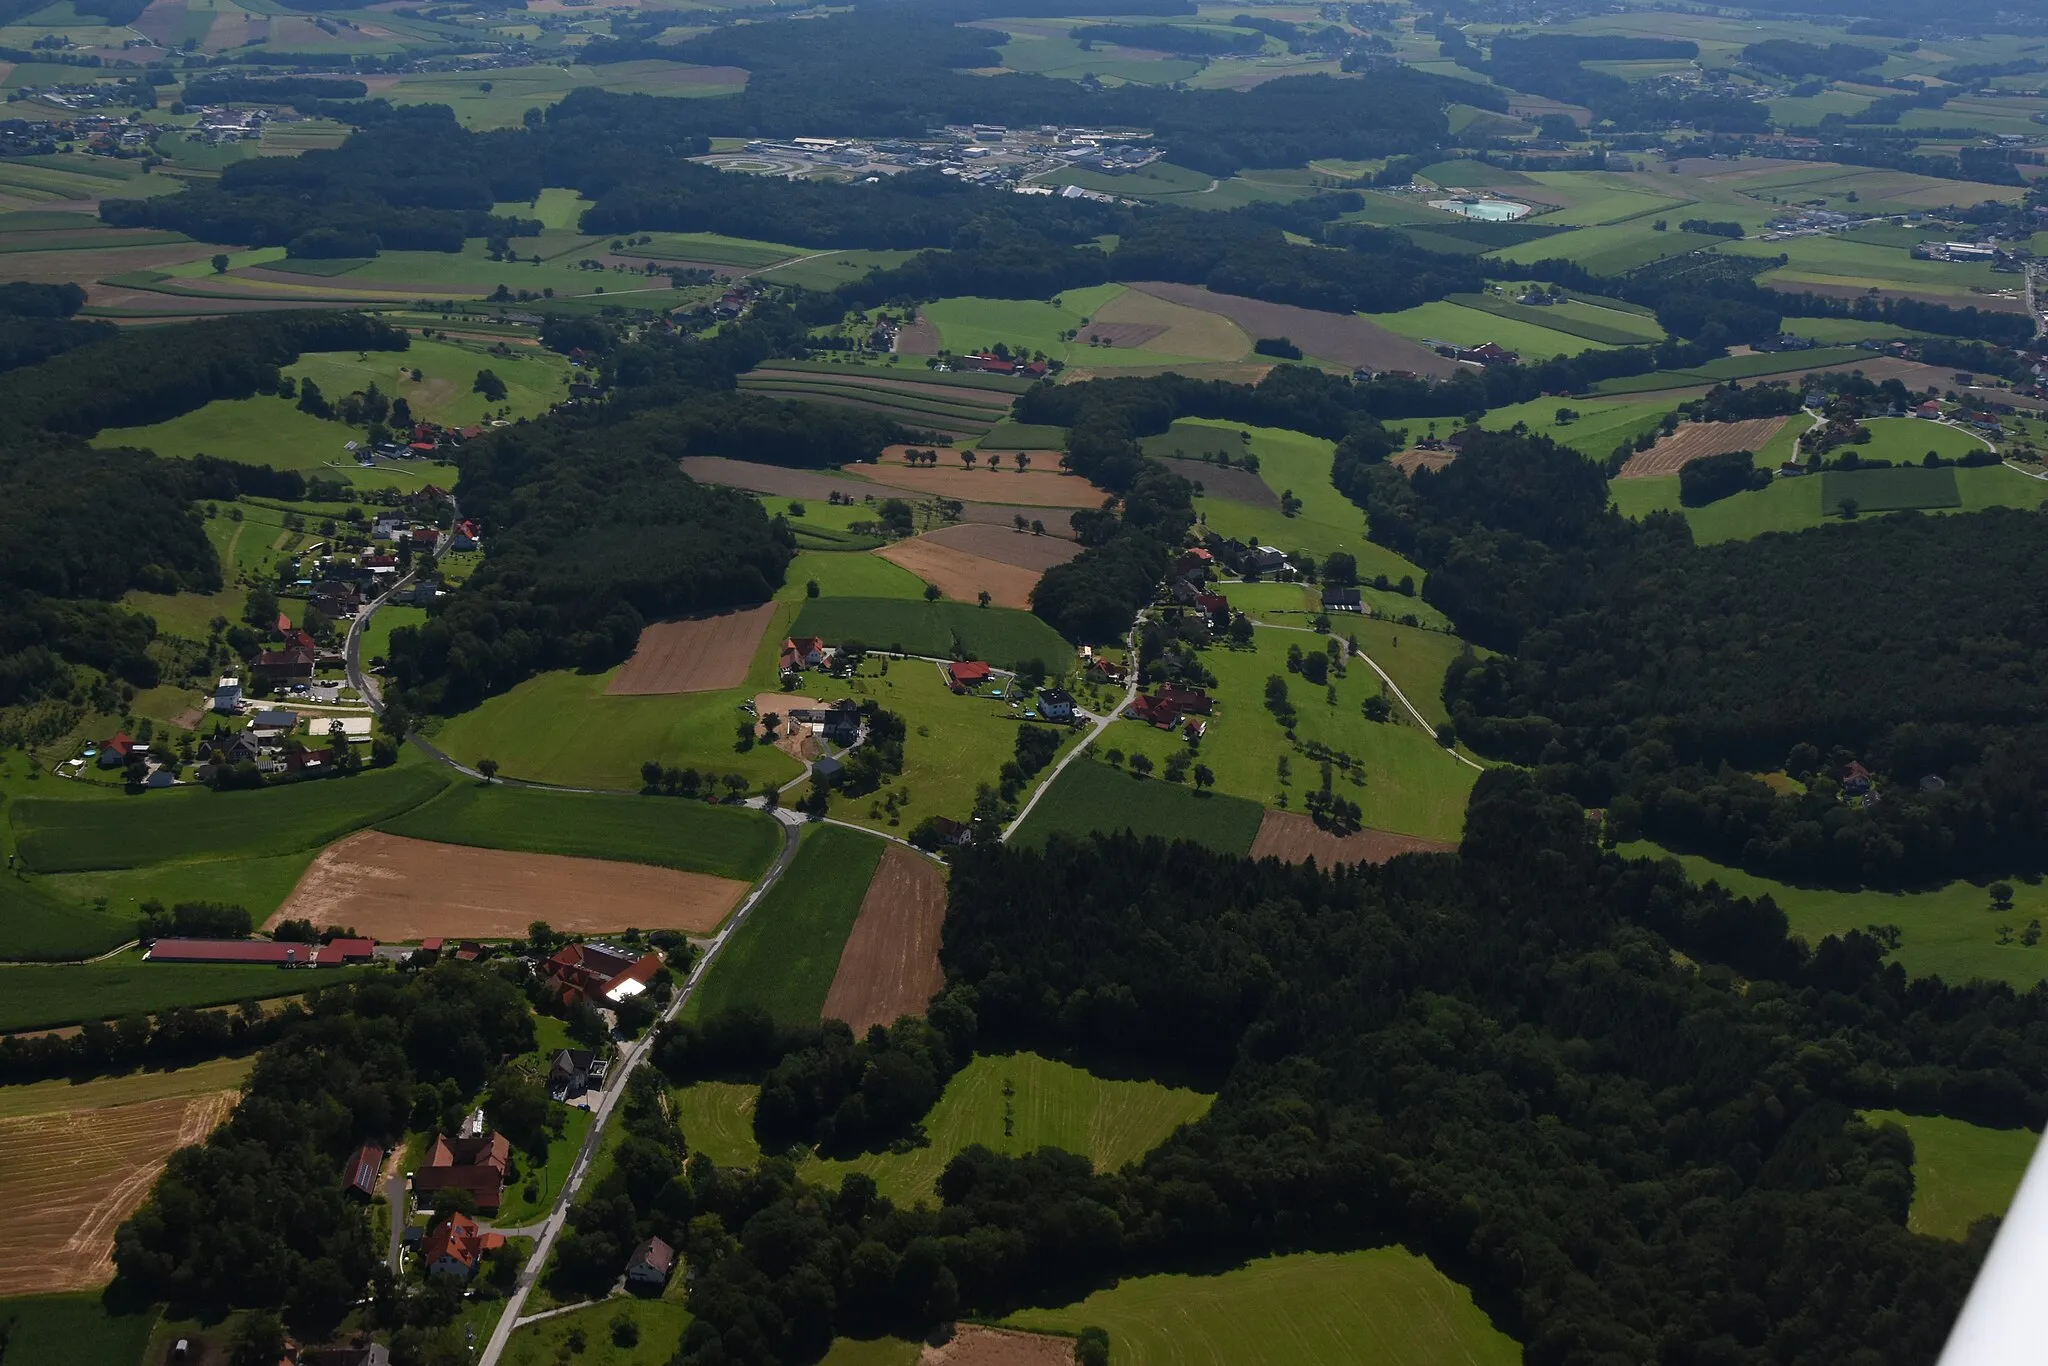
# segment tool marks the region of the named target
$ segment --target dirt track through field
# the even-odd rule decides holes
[[[1660,438],[1650,449],[1632,454],[1617,477],[1627,479],[1673,475],[1693,460],[1736,451],[1757,451],[1781,429],[1787,420],[1782,416],[1730,422],[1683,423],[1672,435]]]
[[[111,1279],[114,1235],[121,1222],[140,1207],[174,1149],[202,1141],[233,1109],[235,1091],[171,1097],[108,1108],[64,1110],[0,1119],[0,1142],[11,1158],[0,1178],[0,1198],[8,1212],[8,1234],[0,1243],[0,1295],[80,1290],[100,1285]]]
[[[918,1366],[1071,1366],[1075,1359],[1073,1340],[1056,1336],[964,1325],[957,1326],[953,1337],[943,1346],[924,1346]]]
[[[1041,571],[1075,558],[1081,551],[1075,543],[1054,537],[1050,523],[1044,536],[1030,533],[981,524],[961,524],[934,530],[919,538],[968,554],[1010,565]]]
[[[742,684],[775,610],[772,603],[757,607],[686,620],[654,623],[643,628],[637,647],[606,688],[607,695],[677,694],[721,690]]]
[[[1307,354],[1344,365],[1382,370],[1408,370],[1420,375],[1447,376],[1456,372],[1456,365],[1416,342],[1400,337],[1358,315],[1326,312],[1212,292],[1201,286],[1159,282],[1138,282],[1132,288],[1173,303],[1216,313],[1235,323],[1253,338],[1288,337]]]
[[[918,537],[881,547],[873,553],[897,565],[938,588],[948,598],[963,602],[978,602],[981,592],[989,593],[992,605],[1029,610],[1030,594],[1043,572],[988,559]]]
[[[266,922],[267,929],[286,919],[305,918],[317,926],[338,925],[387,943],[435,937],[494,939],[523,937],[534,920],[547,920],[559,933],[591,933],[632,928],[714,931],[749,889],[746,882],[637,863],[476,848],[363,831],[326,848],[312,863],[289,898]]]
[[[862,901],[860,913],[849,936],[822,1011],[822,1018],[844,1020],[860,1036],[873,1024],[890,1024],[903,1015],[920,1015],[945,982],[938,955],[946,904],[946,884],[942,870],[929,860],[894,843],[886,849]]]
[[[1382,863],[1401,854],[1423,852],[1447,852],[1456,848],[1453,844],[1367,828],[1341,838],[1319,828],[1307,815],[1266,811],[1250,854],[1255,858],[1275,857],[1294,864],[1313,857],[1319,867],[1328,868],[1337,863]]]

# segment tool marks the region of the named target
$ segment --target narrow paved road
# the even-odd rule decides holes
[[[401,1274],[402,1240],[403,1232],[408,1220],[408,1205],[407,1182],[403,1174],[390,1176],[384,1183],[383,1196],[390,1210],[390,1225],[386,1261],[387,1266],[394,1276]]]
[[[784,826],[784,844],[772,867],[716,935],[706,942],[687,979],[657,1023],[625,1051],[610,1072],[590,1130],[550,1214],[540,1229],[534,1252],[520,1274],[518,1284],[478,1360],[480,1366],[495,1366],[521,1319],[521,1311],[564,1225],[573,1200],[590,1171],[605,1131],[625,1093],[632,1073],[649,1055],[659,1024],[673,1020],[681,1012],[720,952],[766,894],[785,873],[794,857],[804,819],[800,814],[777,809],[773,814]]]
[[[1137,660],[1136,632],[1143,619],[1143,613],[1134,621],[1126,642],[1129,667],[1125,693],[1117,705],[1104,715],[1092,717],[1089,733],[1054,764],[1035,787],[1024,805],[1000,836],[1001,842],[1007,842],[1021,826],[1067,765],[1088,750],[1093,741],[1136,699],[1139,683]]]
[[[1426,733],[1434,736],[1436,728],[1415,706],[1391,677],[1380,665],[1361,649],[1349,657],[1362,660],[1380,677],[1392,695]],[[1453,749],[1447,749],[1446,754],[1476,771],[1485,772],[1484,766]],[[1323,634],[1308,628],[1258,623],[1258,629],[1293,631],[1319,636]]]

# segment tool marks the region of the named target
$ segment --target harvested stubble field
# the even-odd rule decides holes
[[[1128,290],[1097,309],[1082,335],[1098,335],[1118,348],[1144,346],[1166,355],[1221,361],[1240,360],[1250,352],[1252,341],[1239,324],[1220,310],[1196,306],[1140,290]]]
[[[919,1359],[919,1366],[1071,1366],[1075,1359],[1075,1342],[1072,1338],[963,1324],[956,1327],[952,1337],[942,1346],[925,1345]]]
[[[0,1246],[0,1295],[85,1289],[105,1283],[111,1275],[114,1232],[143,1201],[173,1150],[202,1140],[230,1113],[247,1061],[226,1060],[170,1073],[143,1074],[76,1085],[55,1082],[0,1089],[0,1141],[11,1157],[0,1180],[0,1200],[10,1213],[8,1236]]]
[[[960,524],[928,532],[919,539],[937,543],[968,554],[1010,565],[1041,571],[1070,560],[1079,554],[1079,548],[1070,541],[1056,537],[1048,525],[1046,535],[1037,535],[980,524]]]
[[[1031,605],[1030,596],[1043,572],[979,556],[921,537],[896,542],[873,552],[938,588],[945,597],[962,602],[977,602],[981,592],[987,592],[993,605],[1028,611]]]
[[[1693,460],[1736,451],[1758,451],[1783,427],[1787,419],[1783,417],[1769,417],[1734,422],[1684,423],[1672,435],[1661,438],[1648,450],[1635,453],[1624,465],[1618,477],[1626,479],[1673,475]]]
[[[847,940],[822,1011],[823,1018],[843,1020],[860,1036],[872,1025],[892,1023],[903,1015],[920,1015],[945,982],[938,956],[940,933],[946,909],[946,883],[941,869],[928,859],[892,843],[884,853],[861,903],[860,913]]]
[[[366,831],[333,845],[316,858],[284,905],[266,923],[266,928],[288,918],[307,918],[317,925],[342,925],[384,942],[403,942],[434,936],[494,939],[522,937],[534,920],[544,920],[567,933],[614,931],[630,927],[705,933],[717,928],[749,889],[746,882],[648,865],[559,855],[519,853],[426,841]]]
[[[1414,448],[1393,455],[1388,462],[1411,476],[1419,469],[1441,470],[1453,462],[1457,453],[1452,449],[1429,450]]]
[[[616,673],[605,691],[613,695],[650,695],[715,691],[742,685],[775,609],[773,603],[711,616],[657,623],[644,627],[633,655]]]
[[[1301,863],[1313,857],[1318,867],[1327,869],[1338,863],[1382,863],[1402,854],[1422,852],[1446,852],[1455,849],[1453,844],[1367,828],[1341,837],[1319,828],[1310,817],[1302,814],[1267,810],[1251,849],[1252,858],[1274,857],[1289,863]]]
[[[1100,505],[1105,495],[1081,477],[1039,468],[1017,471],[1005,460],[1003,466],[991,470],[987,465],[919,468],[896,464],[882,466],[848,465],[841,472],[876,483],[892,492],[907,490],[915,497],[938,497],[1039,508],[1093,508]]]
[[[1332,313],[1213,292],[1201,286],[1159,282],[1139,282],[1131,288],[1163,300],[1223,316],[1254,337],[1287,337],[1309,355],[1347,366],[1381,370],[1396,369],[1442,377],[1455,373],[1456,365],[1428,349],[1356,315]]]

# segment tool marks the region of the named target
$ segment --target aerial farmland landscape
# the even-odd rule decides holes
[[[0,0],[0,1174],[0,1366],[2011,1366],[2039,1361],[2048,1058],[2048,13],[2039,0],[1958,12],[1886,0],[178,0]]]

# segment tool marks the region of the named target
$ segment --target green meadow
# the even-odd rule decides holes
[[[1084,838],[1090,834],[1126,831],[1144,837],[1192,841],[1222,853],[1242,855],[1250,851],[1265,813],[1257,802],[1213,791],[1202,793],[1159,777],[1142,778],[1102,762],[1100,756],[1115,747],[1130,727],[1112,726],[1088,757],[1069,764],[1042,797],[1013,838],[1023,848],[1041,848],[1055,833]]]
[[[2006,982],[2024,991],[2048,976],[2048,944],[2026,947],[2018,934],[2034,918],[2048,923],[2048,883],[2015,882],[2013,909],[1997,912],[1985,887],[1962,881],[1920,891],[1900,892],[1799,887],[1762,877],[1693,854],[1672,855],[1650,841],[1641,841],[1618,847],[1628,857],[1676,857],[1694,883],[1716,882],[1737,896],[1770,897],[1787,916],[1791,931],[1812,944],[1827,936],[1880,924],[1898,927],[1901,947],[1891,956],[1913,976],[1937,975],[1950,982],[1984,979]],[[2012,942],[2000,945],[1997,932],[2001,925],[2013,928]]]
[[[1124,293],[1124,285],[1108,284],[1064,291],[1056,304],[1038,301],[957,297],[933,301],[920,311],[939,330],[942,348],[955,352],[976,351],[1000,342],[1031,352],[1043,352],[1047,357],[1067,361],[1084,354],[1099,364],[1102,353],[1083,342],[1070,342],[1063,334],[1084,327],[1096,310]],[[1134,358],[1127,363],[1142,363],[1145,353],[1139,348],[1120,354]]]
[[[1680,512],[1692,526],[1696,541],[1706,543],[1749,538],[1772,531],[1797,531],[1839,519],[1839,508],[1825,505],[1823,481],[1809,476],[1776,479],[1765,489],[1739,494],[1699,508],[1683,508],[1680,503],[1677,477],[1611,481],[1615,508],[1638,519],[1660,509]],[[1961,505],[1946,510],[1968,512],[1996,506],[2031,508],[2048,501],[2048,482],[2004,465],[1941,471],[1953,476]]]
[[[1632,443],[1639,435],[1656,430],[1665,414],[1672,412],[1674,404],[1657,400],[1639,400],[1622,397],[1597,397],[1582,399],[1541,398],[1486,411],[1479,425],[1489,431],[1503,431],[1521,423],[1532,433],[1574,449],[1590,458],[1603,461],[1622,443]],[[1456,422],[1444,419],[1427,426],[1445,435],[1456,429]],[[1410,428],[1411,440],[1423,433],[1422,423]],[[1564,410],[1576,415],[1560,424],[1558,414]]]
[[[457,783],[432,800],[380,825],[385,832],[414,838],[490,848],[652,864],[752,882],[764,874],[781,845],[780,825],[763,812],[681,798],[603,795]]]
[[[624,1296],[609,1299],[519,1327],[509,1337],[501,1360],[507,1366],[554,1366],[567,1359],[585,1366],[667,1366],[693,1319],[687,1308],[668,1299]],[[630,1321],[637,1331],[631,1346],[619,1345],[612,1325],[622,1319]]]
[[[1132,1278],[1061,1309],[1025,1309],[1004,1320],[1011,1327],[1068,1333],[1093,1325],[1107,1329],[1118,1366],[1179,1366],[1196,1361],[1228,1362],[1233,1366],[1353,1366],[1361,1362],[1398,1362],[1405,1366],[1520,1366],[1523,1350],[1475,1305],[1469,1289],[1445,1276],[1431,1262],[1396,1245],[1349,1253],[1305,1253],[1261,1259],[1215,1276],[1161,1275]]]
[[[126,1366],[142,1362],[146,1345],[160,1312],[157,1308],[117,1315],[107,1306],[100,1291],[0,1298],[0,1325],[5,1325],[5,1347],[0,1359],[7,1366],[77,1366],[81,1363],[106,1363],[110,1366]]]
[[[783,585],[776,593],[777,600],[796,602],[808,599],[808,584],[817,581],[821,598],[892,599],[921,603],[925,584],[911,572],[879,556],[860,552],[824,551],[802,551],[790,562]],[[850,512],[854,519],[875,520],[875,508],[862,505],[851,509],[829,509],[812,500],[804,503],[808,513]],[[778,503],[768,503],[771,514],[779,509]]]
[[[57,961],[86,958],[111,949],[134,937],[135,916],[113,906],[106,910],[64,899],[49,879],[35,878],[24,872],[11,872],[0,879],[0,957],[8,960]]]
[[[685,1008],[696,1019],[741,1004],[760,1006],[786,1026],[817,1023],[846,942],[885,846],[882,840],[839,826],[813,824],[804,830],[795,860],[734,933]]]
[[[1862,1117],[1871,1124],[1892,1123],[1905,1129],[1914,1143],[1914,1194],[1908,1221],[1911,1231],[1958,1241],[1966,1237],[1971,1224],[1986,1216],[2004,1216],[2039,1142],[2039,1135],[2027,1129],[1992,1129],[1945,1117],[1908,1115],[1894,1110],[1865,1111]]]
[[[967,654],[1005,668],[1034,657],[1058,671],[1072,655],[1072,648],[1044,620],[1024,611],[946,601],[929,602],[901,597],[835,597],[829,595],[803,601],[791,633],[822,637],[829,645],[856,639],[871,649],[952,659],[956,645]]]
[[[1536,361],[1589,350],[1613,349],[1613,343],[1597,342],[1546,327],[1537,321],[1503,317],[1445,300],[1427,303],[1400,312],[1369,315],[1373,322],[1411,340],[1473,348],[1491,341],[1519,354],[1524,360]],[[1538,314],[1541,310],[1529,309],[1527,313]]]
[[[979,1055],[953,1077],[923,1124],[930,1143],[906,1153],[865,1154],[849,1160],[815,1160],[804,1163],[803,1178],[835,1189],[846,1174],[858,1171],[873,1177],[882,1194],[905,1206],[920,1200],[936,1203],[936,1183],[943,1168],[960,1150],[977,1143],[1005,1155],[1022,1155],[1049,1146],[1088,1157],[1098,1170],[1113,1171],[1139,1159],[1166,1140],[1179,1126],[1201,1119],[1214,1099],[1211,1095],[1148,1081],[1110,1080],[1065,1063],[1027,1052],[1000,1056]]]
[[[393,631],[404,626],[417,628],[426,622],[428,615],[426,608],[401,605],[386,605],[379,608],[362,631],[360,643],[360,655],[365,667],[389,655],[390,641]]]
[[[301,993],[378,969],[291,970],[270,966],[147,963],[137,951],[104,961],[80,965],[0,965],[0,1032],[59,1027],[186,1007],[214,1006]]]
[[[752,1167],[762,1155],[753,1133],[753,1113],[759,1090],[756,1084],[709,1080],[696,1082],[675,1091],[676,1111],[690,1154],[703,1153],[721,1167]]]

